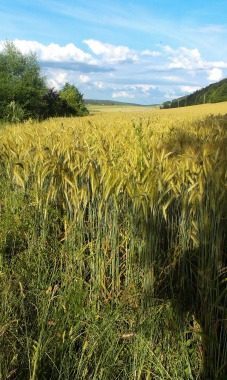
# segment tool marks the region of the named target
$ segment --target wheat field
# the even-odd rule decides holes
[[[0,348],[0,379],[80,379],[187,380],[194,379],[215,380],[227,379],[227,300],[226,296],[227,264],[226,254],[227,188],[227,102],[167,110],[152,108],[113,111],[109,108],[83,118],[56,118],[39,123],[34,121],[3,127],[0,131],[0,215],[0,279],[1,285]]]

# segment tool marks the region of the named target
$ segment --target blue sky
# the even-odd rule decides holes
[[[60,1],[54,0],[38,0],[34,1],[22,0],[1,0],[0,7],[0,49],[4,40],[12,40],[23,53],[36,52],[43,72],[50,86],[59,88],[67,81],[76,84],[87,98],[106,99],[135,102],[146,104],[157,103],[187,94],[197,89],[227,77],[227,0],[192,0],[188,1],[178,0],[142,0],[138,1],[128,0],[121,1],[71,0]]]

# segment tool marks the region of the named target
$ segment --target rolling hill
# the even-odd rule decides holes
[[[85,104],[96,105],[101,106],[99,105],[116,106],[140,106],[142,107],[144,105],[134,103],[130,103],[117,101],[109,100],[101,100],[89,99],[85,99]]]
[[[189,95],[178,98],[171,101],[164,102],[162,106],[162,108],[174,108],[187,106],[206,103],[216,103],[220,102],[227,101],[227,78],[212,84],[206,87],[196,91],[193,93]]]

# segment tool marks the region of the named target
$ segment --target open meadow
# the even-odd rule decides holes
[[[74,118],[54,118],[41,122],[32,121],[4,126],[0,131],[0,347],[0,379],[61,380],[68,379],[95,380],[225,380],[227,371],[227,261],[226,256],[227,228],[227,102],[167,110],[145,107],[109,108],[93,106],[90,116]]]

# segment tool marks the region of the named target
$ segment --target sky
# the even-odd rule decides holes
[[[85,98],[113,100],[144,104],[156,104],[185,95],[227,77],[227,0],[115,0],[34,0],[0,0],[0,50],[3,48],[5,40],[12,41],[23,54],[35,53],[49,86],[59,89],[67,82],[75,84],[83,94]]]

